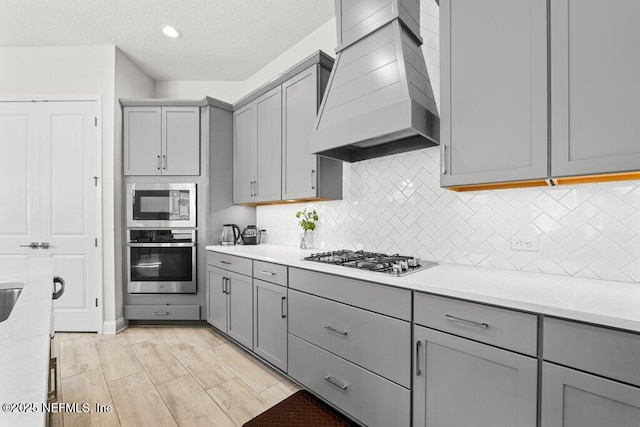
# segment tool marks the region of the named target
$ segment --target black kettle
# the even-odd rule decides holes
[[[221,238],[221,245],[224,246],[235,245],[238,240],[239,240],[241,236],[241,232],[239,227],[235,224],[224,224],[220,238]]]

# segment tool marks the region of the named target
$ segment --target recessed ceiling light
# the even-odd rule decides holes
[[[179,31],[175,28],[171,26],[166,25],[166,26],[161,27],[161,30],[164,35],[171,38],[179,38],[181,35],[180,31]]]

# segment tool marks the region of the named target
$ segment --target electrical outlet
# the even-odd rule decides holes
[[[539,249],[539,236],[516,235],[511,238],[511,249],[517,251],[528,251],[537,252]]]

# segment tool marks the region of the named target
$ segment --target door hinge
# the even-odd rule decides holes
[[[94,186],[97,187],[98,185],[98,177],[96,176],[93,177],[94,181]]]
[[[95,301],[95,307],[98,307],[98,298],[96,298]]]
[[[98,240],[99,239],[95,238],[95,247],[98,247]]]
[[[97,117],[94,117],[94,125],[96,128],[98,123],[97,122]]]

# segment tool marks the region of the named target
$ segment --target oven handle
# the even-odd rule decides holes
[[[190,242],[192,243],[127,243],[128,248],[129,247],[195,247],[196,243],[194,242]]]

